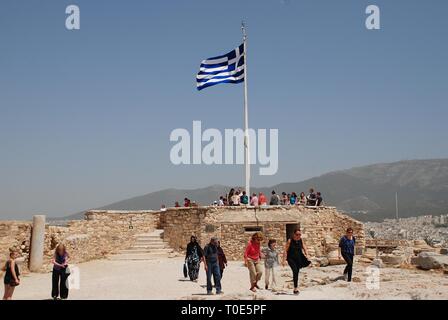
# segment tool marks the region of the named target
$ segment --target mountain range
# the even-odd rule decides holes
[[[430,214],[444,214],[448,212],[448,159],[433,159],[431,160],[409,160],[390,163],[376,164],[332,172],[300,182],[292,183],[283,183],[269,187],[259,188],[252,188],[251,192],[263,192],[269,196],[273,189],[278,193],[285,192],[307,192],[311,186],[322,193],[326,205],[334,206],[361,221],[380,221],[386,218],[393,218],[396,214],[396,193],[398,200],[398,212],[400,217],[407,217]],[[208,187],[190,190],[178,189],[167,189],[113,203],[96,209],[125,210],[159,209],[162,204],[173,206],[176,200],[182,205],[185,196],[200,204],[209,204],[230,190],[230,186],[214,185]],[[77,219],[83,217],[82,212],[63,218],[67,219]]]

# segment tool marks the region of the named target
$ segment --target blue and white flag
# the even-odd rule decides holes
[[[200,90],[221,83],[239,83],[244,81],[245,72],[244,51],[244,44],[241,45],[227,54],[207,59],[202,61],[199,72],[196,77],[197,83],[197,89]]]

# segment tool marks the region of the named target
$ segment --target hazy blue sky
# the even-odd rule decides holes
[[[191,188],[215,184],[238,185],[243,183],[243,166],[173,166],[169,160],[170,143],[169,134],[174,128],[191,128],[193,120],[201,120],[207,128],[236,128],[242,126],[242,103],[243,85],[219,85],[197,93],[195,86],[195,75],[202,59],[228,52],[241,43],[240,20],[246,20],[249,34],[249,91],[251,128],[279,128],[279,172],[273,176],[253,176],[253,185],[265,186],[288,181],[297,181],[333,170],[374,163],[419,158],[448,158],[448,80],[448,1],[386,0],[308,0],[148,1],[56,0],[39,1],[1,0],[0,9],[0,218],[24,218],[36,213],[60,216],[168,187]],[[374,3],[381,8],[381,31],[368,31],[365,27],[365,7]],[[81,9],[81,31],[68,31],[65,27],[65,7],[76,3]]]

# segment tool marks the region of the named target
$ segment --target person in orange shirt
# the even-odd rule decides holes
[[[267,200],[265,195],[261,192],[259,194],[258,201],[259,199],[259,204],[260,206],[267,205]]]

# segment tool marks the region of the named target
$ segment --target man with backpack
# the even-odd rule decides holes
[[[280,198],[273,189],[272,194],[270,200],[270,205],[279,205],[280,199]]]
[[[243,205],[248,205],[249,203],[249,199],[246,193],[246,191],[243,191],[241,196],[240,199],[240,203]]]

